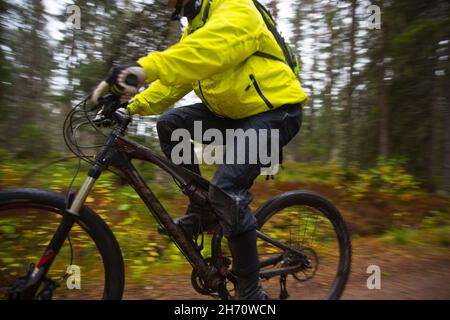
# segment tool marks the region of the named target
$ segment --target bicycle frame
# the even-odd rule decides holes
[[[105,146],[96,157],[96,163],[90,169],[86,178],[75,197],[68,195],[67,208],[58,227],[45,252],[31,274],[28,282],[24,291],[23,297],[28,298],[33,297],[42,282],[52,263],[67,237],[86,199],[102,172],[110,166],[119,169],[141,198],[157,221],[163,225],[180,250],[202,279],[225,298],[228,296],[223,280],[204,260],[200,253],[195,247],[193,242],[185,236],[181,229],[176,226],[166,210],[154,194],[131,162],[134,159],[143,160],[155,164],[173,177],[179,182],[184,193],[190,197],[202,203],[207,203],[209,182],[200,176],[182,167],[175,165],[171,161],[147,148],[127,139],[123,135],[131,119],[126,118],[124,123],[114,129]]]
[[[111,164],[120,170],[125,176],[129,183],[135,190],[152,213],[156,220],[164,226],[183,254],[203,279],[209,283],[214,280],[214,276],[198,250],[196,250],[193,244],[175,224],[165,209],[136,169],[131,162],[132,159],[144,160],[154,164],[170,174],[179,182],[184,193],[200,202],[205,204],[207,201],[207,193],[209,182],[201,177],[190,171],[174,164],[166,158],[159,155],[147,148],[129,140],[121,136],[117,136],[114,140],[113,149],[106,158],[110,157]],[[219,281],[215,283],[210,284],[218,290]],[[201,189],[197,187],[199,182],[207,189]]]
[[[106,144],[96,157],[96,163],[88,170],[88,175],[74,198],[70,191],[66,201],[67,208],[59,225],[45,252],[31,274],[23,296],[27,298],[32,298],[41,284],[53,261],[67,237],[88,195],[102,172],[110,166],[117,168],[124,175],[128,182],[132,186],[158,222],[164,226],[171,237],[197,273],[211,289],[215,289],[223,299],[228,299],[229,295],[226,288],[223,275],[219,275],[217,262],[221,257],[220,249],[221,233],[215,233],[213,237],[213,253],[214,269],[207,264],[192,240],[187,238],[181,229],[177,227],[166,210],[154,194],[132,163],[132,159],[143,160],[155,164],[179,182],[183,192],[192,199],[206,205],[209,205],[208,196],[209,181],[198,175],[180,166],[174,164],[169,159],[154,152],[150,149],[132,141],[124,137],[124,133],[131,119],[125,116],[119,126],[115,128],[109,137]],[[295,271],[299,267],[268,270],[260,273],[261,278],[268,279],[275,276],[282,275]],[[258,237],[280,248],[300,253],[295,249],[275,241],[260,231],[257,231]],[[260,268],[275,265],[283,259],[283,254],[277,257],[261,261]]]

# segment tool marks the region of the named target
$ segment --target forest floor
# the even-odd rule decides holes
[[[417,249],[412,246],[387,246],[384,241],[377,239],[356,239],[353,243],[352,271],[342,298],[347,299],[386,299],[390,300],[405,299],[450,299],[450,250],[443,248],[421,248]],[[214,299],[214,298],[197,294],[190,284],[190,272],[189,265],[175,269],[160,271],[156,274],[150,275],[141,283],[131,282],[127,283],[124,295],[124,299],[190,299]],[[367,285],[367,278],[371,275],[366,272],[368,265],[378,265],[381,270],[381,289],[368,290]],[[301,286],[295,291],[291,290],[289,299],[296,300],[309,296],[301,291]],[[270,298],[277,299],[278,292]]]

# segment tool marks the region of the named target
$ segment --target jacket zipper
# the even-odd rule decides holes
[[[203,93],[203,91],[201,85],[201,81],[198,81],[199,89],[202,99],[206,106],[209,108],[209,105]]]
[[[269,109],[273,109],[273,105],[270,102],[264,95],[261,90],[253,74],[250,74],[251,84],[248,85],[245,90],[248,91],[250,88],[252,84],[253,84],[258,94],[268,107]]]

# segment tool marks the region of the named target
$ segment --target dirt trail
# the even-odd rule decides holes
[[[345,299],[444,299],[450,299],[450,251],[443,251],[438,254],[415,252],[412,248],[405,252],[400,250],[388,251],[384,248],[380,249],[388,252],[375,253],[366,247],[355,250],[353,262],[353,268],[350,279],[343,297]],[[368,290],[366,285],[367,277],[370,275],[366,273],[367,266],[374,264],[380,267],[382,275],[381,278],[381,290]]]
[[[450,299],[450,251],[443,249],[437,253],[423,252],[416,254],[414,248],[398,250],[394,248],[380,249],[379,245],[360,245],[357,241],[354,245],[354,251],[351,275],[342,299],[446,299]],[[126,299],[188,299],[192,300],[212,298],[200,295],[193,290],[190,284],[190,270],[186,269],[167,271],[152,278],[147,285],[138,285],[134,283],[127,285],[124,297]],[[378,265],[381,269],[381,290],[367,290],[366,282],[369,275],[365,271],[369,265]],[[303,299],[302,294],[291,290],[291,299]]]

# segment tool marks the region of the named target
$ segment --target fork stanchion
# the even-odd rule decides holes
[[[92,189],[95,183],[96,179],[92,177],[88,176],[83,183],[80,189],[76,195],[70,207],[67,211],[69,213],[73,215],[79,216],[79,212],[84,203],[85,202],[88,195]]]

